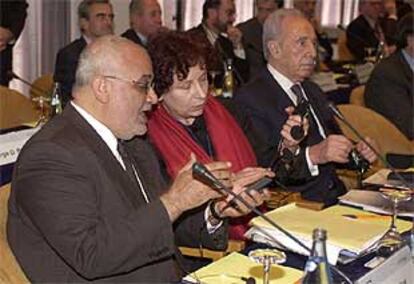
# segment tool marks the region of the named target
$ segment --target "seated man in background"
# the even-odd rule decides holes
[[[349,24],[346,30],[346,44],[352,54],[358,61],[362,61],[369,56],[375,56],[379,46],[380,42],[385,43],[385,34],[381,24],[381,17],[384,10],[382,0],[360,0],[359,7],[360,15]]]
[[[232,26],[235,20],[236,10],[234,0],[205,0],[202,13],[202,23],[196,27],[188,31],[198,41],[204,45],[206,49],[207,63],[207,69],[209,73],[214,72],[218,74],[214,78],[214,86],[217,88],[222,88],[225,69],[225,65],[231,59],[236,79],[239,85],[247,80],[249,74],[248,65],[242,43],[242,34],[240,30]]]
[[[177,281],[180,277],[175,257],[178,253],[175,241],[185,243],[201,238],[200,243],[212,248],[226,247],[226,223],[216,219],[209,210],[188,216],[189,219],[181,220],[184,212],[201,206],[211,199],[221,198],[217,203],[220,207],[228,206],[222,216],[239,216],[250,211],[238,201],[229,206],[230,198],[222,198],[222,194],[195,180],[192,175],[191,165],[196,160],[192,156],[180,170],[171,186],[166,186],[160,174],[159,166],[151,147],[141,137],[147,130],[145,113],[157,99],[151,87],[153,76],[150,58],[143,48],[124,38],[113,36],[105,36],[91,43],[81,54],[74,87],[73,100],[60,115],[48,122],[22,149],[15,168],[8,210],[7,237],[14,255],[31,282],[50,283],[63,283],[95,281],[142,283],[154,282],[163,283]],[[244,186],[270,173],[266,171],[256,172],[243,179],[230,179],[229,162],[214,162],[206,166],[252,206],[260,206],[268,193],[251,192],[247,194],[243,192]],[[200,231],[206,221],[209,230]]]
[[[280,9],[270,15],[265,22],[263,39],[268,66],[255,79],[237,91],[234,100],[244,107],[251,119],[254,126],[265,142],[260,149],[257,149],[259,165],[267,167],[276,148],[284,140],[279,133],[288,116],[284,109],[305,102],[309,103],[310,109],[308,134],[300,143],[300,152],[295,154],[302,158],[309,178],[302,184],[290,188],[294,191],[300,191],[305,199],[331,204],[337,201],[337,197],[346,192],[344,184],[340,181],[335,172],[335,163],[347,163],[349,153],[354,146],[352,142],[342,135],[327,105],[325,96],[317,85],[308,80],[314,69],[316,61],[316,45],[317,39],[313,27],[300,11],[293,9]],[[377,156],[361,141],[355,147],[368,161],[373,162]]]
[[[62,102],[64,107],[72,98],[72,87],[75,81],[75,74],[81,52],[87,45],[96,39],[104,35],[113,34],[113,21],[114,15],[112,6],[109,0],[83,0],[78,7],[78,17],[80,30],[82,34],[80,38],[72,42],[68,45],[59,50],[56,59],[54,75],[54,81],[60,83],[61,88]]]
[[[381,114],[391,121],[410,140],[414,139],[414,38],[414,14],[412,11],[401,19],[398,26],[397,51],[389,57],[381,61],[374,69],[366,86],[365,93],[365,100],[366,106]]]
[[[276,10],[278,6],[277,0],[256,0],[256,16],[252,18],[245,22],[239,24],[237,27],[242,33],[242,40],[247,59],[249,66],[249,80],[256,75],[258,71],[259,71],[266,66],[266,63],[263,52],[262,36],[263,32],[263,24],[269,14]]]
[[[148,41],[148,37],[156,33],[161,29],[162,21],[162,15],[161,8],[157,0],[131,0],[129,7],[129,13],[131,28],[124,32],[121,36],[125,37],[142,46],[146,48]]]

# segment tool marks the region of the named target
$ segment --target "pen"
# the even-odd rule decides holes
[[[363,219],[367,220],[372,219],[388,219],[392,217],[390,216],[378,215],[374,215],[356,214],[343,214],[342,216],[347,218],[354,219]]]

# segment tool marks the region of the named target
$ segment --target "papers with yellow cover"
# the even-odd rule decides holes
[[[375,216],[375,214],[344,206],[334,206],[321,211],[315,211],[298,207],[294,204],[290,204],[267,213],[266,215],[295,236],[306,243],[310,248],[312,240],[312,233],[315,228],[323,228],[327,230],[328,234],[327,246],[328,258],[331,263],[336,263],[341,250],[347,250],[353,253],[358,254],[371,245],[376,241],[386,232],[389,227],[391,219],[381,218],[369,218],[353,219],[342,216],[345,215],[371,215]],[[251,225],[255,228],[247,233],[251,237],[255,234],[261,234],[274,239],[279,243],[288,248],[302,254],[306,254],[306,250],[296,247],[294,243],[260,217],[252,219]],[[411,229],[411,223],[397,219],[397,227],[400,232]]]
[[[191,274],[184,279],[195,283],[199,282],[208,284],[235,283],[245,284],[246,282],[241,278],[245,279],[251,277],[255,278],[256,283],[263,283],[263,266],[253,261],[246,256],[235,252]],[[270,283],[289,283],[289,284],[297,282],[302,276],[302,271],[291,268],[278,265],[272,265],[270,272]]]

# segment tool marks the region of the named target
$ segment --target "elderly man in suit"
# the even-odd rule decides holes
[[[263,41],[268,65],[254,80],[236,92],[235,100],[243,106],[249,115],[256,130],[262,135],[265,142],[256,152],[261,165],[268,166],[272,157],[278,146],[283,140],[280,134],[282,127],[289,115],[286,109],[293,106],[297,106],[299,102],[306,102],[310,103],[309,127],[307,136],[300,142],[300,149],[294,152],[308,172],[308,179],[302,184],[290,188],[296,191],[300,191],[305,199],[323,202],[329,204],[335,202],[337,197],[345,192],[345,187],[335,173],[335,163],[348,163],[348,154],[355,145],[341,134],[327,106],[327,102],[323,93],[315,84],[307,80],[314,70],[316,57],[316,45],[317,39],[312,25],[298,10],[290,9],[280,9],[270,15],[264,25]],[[371,162],[375,159],[375,155],[364,143],[358,143],[355,148]]]
[[[14,1],[6,0],[1,0],[0,3],[0,85],[8,86],[8,84],[11,78],[8,73],[8,71],[12,70],[12,49],[20,34],[23,29],[27,15],[27,12],[26,12],[28,4],[25,0],[12,0]]]
[[[64,106],[71,100],[72,88],[75,81],[75,76],[80,54],[87,45],[99,37],[113,33],[113,21],[114,15],[112,6],[109,0],[83,0],[78,7],[78,14],[81,37],[72,42],[68,45],[59,50],[56,59],[54,77],[54,81],[61,84],[62,100]]]
[[[208,205],[204,211],[191,214],[190,210],[203,205],[211,199],[221,198],[215,202],[225,209],[219,218],[235,217],[250,212],[245,206],[237,202],[233,203],[227,198],[193,178],[191,168],[194,158],[189,159],[169,188],[163,181],[155,154],[142,136],[147,130],[145,113],[157,99],[152,87],[153,74],[150,58],[143,48],[122,37],[106,36],[91,43],[81,54],[74,87],[73,100],[65,109],[62,115],[56,117],[43,127],[22,149],[15,170],[9,204],[8,237],[12,250],[31,282],[62,283],[96,281],[140,283],[156,282],[163,283],[179,280],[176,261],[178,255],[176,244],[206,245],[211,248],[224,248],[226,244],[226,222],[215,216]],[[259,206],[268,193],[255,192],[243,193],[244,186],[269,174],[268,170],[260,169],[242,177],[230,177],[230,163],[224,161],[207,164],[208,168],[219,178],[228,184],[236,194],[241,194],[251,206]]]
[[[161,8],[157,0],[131,0],[129,7],[129,13],[131,28],[124,32],[121,36],[125,37],[142,46],[147,46],[148,40],[149,37],[157,33],[161,29],[162,21],[162,15]]]

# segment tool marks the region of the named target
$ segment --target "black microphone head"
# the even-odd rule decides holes
[[[218,189],[222,189],[224,186],[204,165],[198,162],[195,162],[192,166],[192,176],[197,180],[213,188]]]
[[[292,127],[290,133],[293,139],[297,140],[301,140],[304,136],[304,131],[303,127],[296,125]]]

